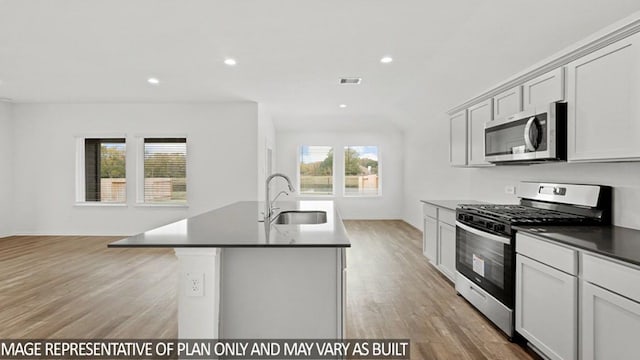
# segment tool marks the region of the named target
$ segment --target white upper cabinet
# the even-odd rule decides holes
[[[567,67],[568,77],[567,99],[568,103],[568,161],[579,161],[635,160],[640,159],[640,97],[640,33],[635,34],[569,63]]]
[[[536,78],[528,81],[523,84],[523,105],[525,110],[534,110],[537,112],[542,112],[547,110],[550,103],[556,102],[564,100],[564,68],[560,67]]]
[[[467,114],[466,109],[451,116],[450,121],[450,162],[451,166],[467,166]]]
[[[493,110],[493,118],[497,120],[498,119],[502,119],[522,111],[522,86],[518,86],[513,88],[495,96],[494,95],[493,102],[494,103]]]
[[[484,130],[486,122],[493,120],[493,103],[491,98],[468,108],[468,165],[473,166],[487,166],[492,164],[485,161],[484,150]]]

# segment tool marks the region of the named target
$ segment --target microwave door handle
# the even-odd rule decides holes
[[[539,145],[537,140],[533,140],[531,137],[531,132],[532,126],[537,126],[535,127],[539,126],[536,124],[537,120],[535,116],[531,116],[533,117],[529,118],[526,124],[524,131],[524,136],[525,146],[527,150],[532,151],[536,151],[536,150],[538,146]],[[537,141],[534,145],[533,141]]]
[[[510,244],[510,238],[496,235],[483,231],[473,228],[460,222],[456,221],[456,226],[468,232],[478,236],[502,243],[508,245]]]

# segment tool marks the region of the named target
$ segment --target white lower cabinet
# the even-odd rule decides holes
[[[516,329],[535,349],[551,359],[610,360],[640,359],[640,351],[636,348],[640,337],[640,267],[542,239],[523,233],[517,233],[516,238],[516,300],[515,305]]]
[[[560,360],[577,359],[577,278],[571,275],[517,253],[516,260],[516,330],[540,351],[550,358]]]
[[[453,281],[455,280],[456,243],[455,226],[440,221],[438,224],[438,259],[439,257],[438,267],[443,274]]]
[[[428,204],[423,204],[423,253],[436,268],[448,278],[455,282],[456,243],[455,222],[455,211]]]
[[[437,264],[437,250],[438,224],[437,219],[429,216],[423,216],[423,252],[424,256],[428,258],[432,263]]]
[[[640,339],[640,289],[638,285],[640,278],[640,269],[627,266],[603,259],[588,255],[583,255],[583,280],[581,284],[581,335],[580,340],[581,358],[587,360],[606,360],[610,359],[623,360],[640,358],[638,343]]]

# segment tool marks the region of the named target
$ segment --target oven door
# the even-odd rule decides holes
[[[456,269],[467,278],[482,288],[509,308],[513,309],[514,301],[514,257],[511,237],[497,235],[483,231],[457,221],[456,226]]]
[[[507,161],[530,160],[553,158],[555,155],[555,148],[549,146],[549,140],[552,136],[552,120],[548,118],[548,113],[523,112],[502,120],[490,121],[485,124],[485,157],[488,162],[502,162]]]

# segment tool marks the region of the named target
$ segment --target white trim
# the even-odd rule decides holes
[[[75,190],[76,188],[75,197],[75,203],[84,202],[85,198],[86,187],[85,180],[85,138],[81,137],[76,137],[76,165]]]
[[[640,31],[640,12],[635,12],[634,14],[599,31],[553,55],[520,72],[495,86],[484,91],[478,95],[450,109],[447,113],[452,115],[469,107],[492,97],[555,69],[563,66],[577,59],[634,34]]]
[[[143,207],[154,208],[188,208],[190,204],[186,203],[182,204],[176,203],[137,203],[136,202],[135,207],[140,207],[145,208]]]
[[[76,207],[128,207],[128,203],[108,202],[101,202],[97,201],[93,202],[81,201],[74,203],[75,208]]]
[[[136,136],[136,153],[135,157],[136,175],[136,205],[140,204],[144,204],[144,139],[146,138]]]

